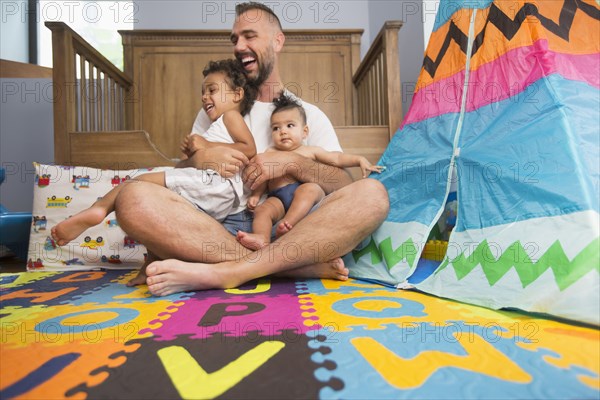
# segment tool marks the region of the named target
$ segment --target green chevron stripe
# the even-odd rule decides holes
[[[565,289],[589,272],[595,270],[600,273],[600,237],[591,242],[570,262],[559,241],[555,241],[536,262],[532,261],[525,249],[519,241],[513,243],[496,259],[487,241],[482,241],[468,257],[464,252],[451,260],[445,259],[435,273],[437,274],[451,264],[459,281],[480,265],[490,285],[495,285],[513,266],[524,288],[534,282],[548,269],[552,269],[557,285],[561,291]]]
[[[367,246],[360,250],[356,250],[352,251],[352,255],[355,263],[357,263],[360,258],[368,254],[371,254],[371,259],[370,264],[375,265],[381,263],[382,259],[382,255],[377,246],[375,240],[371,235],[371,240]]]
[[[384,259],[388,270],[389,270],[404,259],[410,266],[414,265],[417,254],[418,254],[417,247],[411,238],[408,239],[397,248],[393,249],[391,236],[381,241],[378,247],[373,237],[366,247],[360,250],[356,250],[352,252],[353,259],[356,263],[362,257],[368,254],[371,254],[371,264],[375,265],[381,263]]]

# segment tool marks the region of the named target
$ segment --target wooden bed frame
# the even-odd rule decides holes
[[[55,160],[57,164],[90,166],[113,169],[173,165],[173,159],[180,156],[179,143],[189,132],[201,104],[200,88],[203,68],[210,59],[231,58],[230,32],[223,30],[145,30],[121,31],[124,49],[124,72],[118,69],[63,22],[47,22],[46,26],[52,30],[53,62]],[[364,155],[374,162],[378,160],[401,121],[400,83],[397,36],[403,22],[391,21],[385,23],[364,59],[360,63],[360,40],[362,29],[332,30],[286,30],[286,43],[280,57],[283,80],[287,88],[309,102],[317,105],[331,118],[344,151]]]

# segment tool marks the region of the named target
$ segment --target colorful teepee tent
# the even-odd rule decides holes
[[[600,325],[599,155],[600,125],[600,5],[594,0],[538,1],[441,1],[441,3],[411,108],[380,162],[388,168],[379,178],[388,189],[391,205],[389,216],[381,228],[363,243],[363,248],[345,259],[353,276],[401,286],[414,272],[427,237],[442,212],[453,180],[457,187],[458,207],[456,225],[450,237],[446,257],[431,276],[415,285],[418,289],[441,296],[495,308],[507,307],[548,314]]]

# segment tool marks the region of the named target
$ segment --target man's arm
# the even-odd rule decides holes
[[[240,151],[233,148],[227,147],[223,144],[215,144],[210,147],[198,150],[190,157],[180,161],[176,164],[176,168],[183,168],[190,167],[198,169],[211,169],[215,171],[225,178],[230,178],[239,173],[242,168],[249,163],[248,158]]]
[[[353,182],[350,176],[342,169],[317,162],[294,152],[269,152],[260,154],[253,158],[244,171],[244,180],[252,190],[268,180],[288,175],[300,182],[307,183],[317,183],[328,194],[345,186]]]

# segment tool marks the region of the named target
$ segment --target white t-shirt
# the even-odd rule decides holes
[[[223,119],[222,114],[218,119],[211,123],[209,122],[209,126],[205,129],[204,129],[200,135],[210,142],[221,143],[226,143],[233,144],[234,140],[233,139],[228,132]]]
[[[286,90],[285,94],[290,96],[299,101],[304,108],[307,116],[307,124],[309,128],[309,133],[305,145],[321,147],[328,151],[342,151],[334,129],[329,119],[319,108],[296,97],[290,92]],[[257,153],[261,153],[273,146],[270,118],[274,107],[273,103],[268,103],[256,101],[251,110],[244,118],[254,138],[257,149]],[[197,134],[204,135],[211,124],[211,122],[203,108],[198,114],[192,129],[192,134]]]

